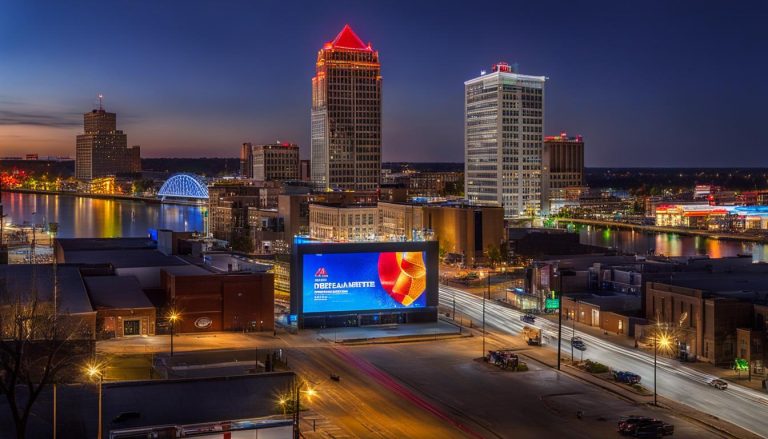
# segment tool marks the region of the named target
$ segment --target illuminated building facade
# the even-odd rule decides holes
[[[275,181],[300,180],[299,157],[299,148],[297,144],[281,143],[274,144],[256,145],[252,147],[252,169],[251,178],[262,181]]]
[[[76,146],[75,175],[77,179],[89,181],[95,178],[141,172],[140,150],[139,146],[127,147],[127,135],[120,130],[116,130],[116,114],[107,112],[101,107],[84,114],[84,134],[77,135]]]
[[[512,66],[505,63],[497,63],[489,74],[482,72],[481,76],[465,82],[465,189],[467,200],[477,204],[503,206],[506,218],[529,217],[540,214],[541,200],[541,159],[543,143],[544,111],[544,88],[546,77],[523,75],[515,72]]]
[[[310,238],[333,241],[370,241],[376,239],[378,227],[378,210],[376,204],[352,204],[346,205],[318,203],[309,204],[309,222]]]
[[[558,204],[562,205],[566,199],[568,190],[582,187],[584,183],[584,144],[582,136],[569,137],[565,132],[559,135],[546,137],[543,143],[541,173],[541,191],[542,215],[548,215],[556,212]]]
[[[379,187],[381,168],[381,78],[378,52],[373,50],[370,44],[364,44],[347,24],[332,42],[326,43],[318,53],[315,76],[312,81],[311,144],[311,178],[318,189],[375,190]]]

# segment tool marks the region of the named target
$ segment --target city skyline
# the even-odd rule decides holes
[[[382,58],[384,91],[382,108],[382,161],[463,161],[462,84],[500,60],[520,65],[520,70],[548,76],[545,136],[564,131],[583,135],[589,144],[585,152],[586,166],[746,166],[768,159],[761,137],[760,103],[768,96],[766,85],[760,80],[766,66],[759,54],[767,35],[759,24],[768,11],[764,3],[744,3],[737,6],[696,5],[696,9],[654,3],[642,9],[600,2],[587,7],[551,1],[538,8],[510,4],[480,27],[464,26],[466,4],[442,4],[438,13],[429,2],[415,5],[407,13],[389,4],[356,9],[352,3],[337,5],[314,3],[293,14],[291,5],[232,4],[222,9],[200,2],[180,12],[171,4],[100,5],[10,5],[0,19],[0,51],[7,61],[0,67],[0,81],[7,85],[0,93],[0,148],[4,155],[73,155],[83,113],[97,107],[96,94],[104,93],[106,110],[120,113],[123,127],[147,157],[237,156],[243,141],[267,143],[276,139],[300,144],[303,157],[309,157],[311,79],[316,50],[348,22],[365,41],[373,41]],[[205,37],[195,34],[195,28],[205,29]],[[723,79],[737,72],[738,81]],[[736,72],[735,66],[753,66]]]

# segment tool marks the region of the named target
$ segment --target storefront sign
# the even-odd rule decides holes
[[[194,324],[196,328],[201,329],[207,329],[211,327],[213,322],[211,318],[207,317],[199,317],[199,318],[195,320]]]

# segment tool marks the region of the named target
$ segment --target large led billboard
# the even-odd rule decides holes
[[[326,313],[350,311],[425,308],[427,304],[428,265],[426,251],[394,251],[388,252],[334,253],[302,253],[302,300],[304,313]]]

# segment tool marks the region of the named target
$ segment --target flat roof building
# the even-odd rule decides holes
[[[502,62],[493,66],[491,73],[481,72],[481,76],[465,81],[465,191],[467,199],[473,203],[503,207],[505,218],[531,217],[539,214],[541,206],[541,166],[544,120],[544,92],[546,77],[525,75],[516,72],[512,65]]]
[[[84,133],[77,136],[76,144],[75,177],[79,180],[89,181],[95,178],[125,174],[133,174],[141,172],[140,146],[127,147],[127,135],[120,130],[116,130],[116,114],[105,111],[101,105],[96,109],[84,114]]]

